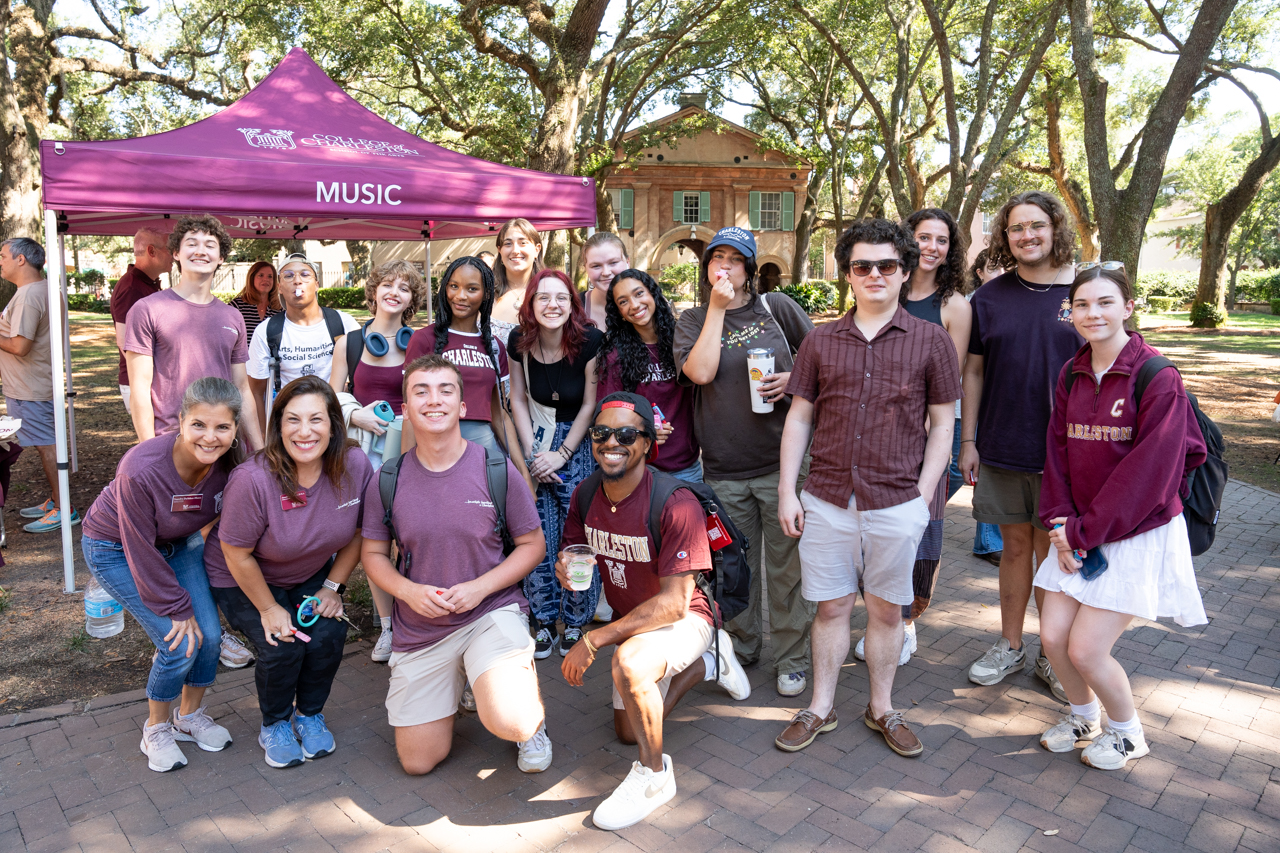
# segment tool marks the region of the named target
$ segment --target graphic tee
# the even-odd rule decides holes
[[[712,563],[706,528],[706,516],[698,499],[688,490],[677,490],[664,506],[661,517],[661,551],[657,549],[647,527],[654,476],[647,469],[640,485],[612,511],[601,490],[597,492],[584,518],[580,515],[577,497],[572,501],[560,547],[584,544],[595,549],[604,593],[618,618],[624,617],[636,607],[660,593],[660,578],[695,571],[711,571]],[[688,610],[714,626],[713,612],[705,594],[695,586]]]
[[[214,376],[233,382],[232,365],[245,363],[249,358],[247,338],[243,318],[238,311],[215,298],[203,306],[186,300],[169,288],[138,301],[128,313],[123,350],[149,356],[154,360],[151,392],[156,434],[175,430],[178,426],[181,401],[188,386],[201,377]]]
[[[360,531],[363,520],[363,498],[374,473],[367,456],[356,446],[346,451],[344,479],[338,489],[323,474],[312,487],[301,491],[306,503],[300,505],[286,499],[278,480],[270,471],[262,455],[256,455],[234,470],[224,492],[225,511],[207,539],[204,554],[209,584],[213,587],[233,587],[238,585],[229,570],[220,543],[251,549],[268,585],[289,589],[309,579]]]
[[[681,373],[680,382],[692,386],[695,435],[700,446],[707,480],[743,480],[779,471],[781,437],[789,407],[787,398],[776,402],[772,413],[760,414],[752,412],[746,352],[755,348],[774,348],[775,372],[789,372],[793,363],[789,346],[796,348],[815,326],[800,306],[784,294],[772,293],[752,300],[748,305],[725,312],[718,369],[712,383],[696,386]],[[708,312],[704,305],[685,310],[677,322],[674,345],[676,362],[681,371],[700,334]],[[767,297],[774,317],[759,302]]]
[[[1060,371],[1085,342],[1070,322],[1069,284],[1047,286],[1023,283],[1013,270],[989,280],[972,295],[973,319],[968,353],[984,357],[984,385],[980,404],[976,440],[981,462],[995,467],[1026,472],[1040,472],[1044,469],[1046,454],[1046,433],[1050,419],[1054,388]]]
[[[646,378],[633,390],[653,404],[657,405],[674,429],[660,449],[658,458],[650,464],[662,471],[673,472],[685,469],[698,460],[700,450],[694,431],[693,406],[693,392],[691,388],[678,382],[676,372],[662,369],[658,355],[658,344],[646,345],[649,353],[649,367]],[[624,390],[616,351],[609,351],[597,392],[597,400],[602,400],[610,394]]]
[[[179,475],[171,457],[178,434],[169,433],[144,441],[130,449],[121,459],[115,477],[103,490],[85,515],[83,522],[84,535],[97,540],[121,543],[143,603],[154,613],[176,620],[189,619],[193,614],[189,596],[158,549],[156,544],[184,540],[214,520],[222,510],[228,476],[221,465],[215,464],[198,484],[189,487]]]
[[[315,375],[327,382],[331,374],[335,342],[330,336],[327,325],[322,318],[318,323],[306,326],[295,324],[286,317],[283,325],[279,353],[281,361],[280,371],[281,387],[302,376]],[[275,396],[270,365],[270,351],[267,336],[268,322],[262,321],[254,332],[249,348],[248,373],[251,378],[268,380],[268,389],[264,401],[268,413]],[[344,312],[339,311],[344,330],[348,333],[359,328],[355,320]]]
[[[469,442],[463,456],[449,469],[440,473],[427,470],[412,451],[405,456],[399,473],[392,518],[410,558],[407,575],[412,582],[445,588],[480,577],[503,561],[501,536],[495,529],[497,519],[486,481],[484,448]],[[528,613],[527,602],[518,583],[490,595],[471,611],[434,618],[423,617],[397,598],[393,607],[393,651],[408,652],[429,647],[493,610],[515,603]],[[512,463],[508,460],[507,527],[514,539],[541,527],[532,496]],[[362,533],[367,540],[390,541],[391,533],[383,521],[384,508],[379,491],[378,477],[374,475],[366,489]]]
[[[498,381],[509,382],[508,360],[505,346],[495,338],[491,338],[497,353],[497,363],[501,376],[495,374],[493,354],[485,352],[481,334],[460,332],[450,329],[443,357],[458,367],[463,379],[463,398],[467,407],[466,420],[490,422],[492,418],[491,408],[492,392]],[[406,350],[406,365],[421,356],[434,353],[436,340],[434,325],[415,331]]]
[[[0,336],[10,337],[21,336],[34,342],[27,355],[19,356],[0,350],[0,378],[5,396],[16,400],[40,402],[53,400],[53,378],[48,311],[49,290],[47,281],[38,281],[19,287],[0,314]]]

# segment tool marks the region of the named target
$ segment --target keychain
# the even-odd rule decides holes
[[[315,624],[321,616],[314,609],[321,601],[315,596],[307,596],[298,607],[297,621],[300,626],[305,627],[309,627]],[[356,627],[344,613],[335,618],[346,622],[352,628]]]

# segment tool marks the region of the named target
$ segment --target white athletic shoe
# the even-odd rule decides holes
[[[776,689],[779,695],[786,697],[796,696],[804,692],[807,687],[807,674],[804,670],[780,675],[776,678]]]
[[[603,623],[607,623],[613,620],[614,611],[607,601],[603,592],[599,599],[598,605],[593,616],[593,621]]]
[[[219,662],[230,669],[237,669],[245,667],[254,662],[254,655],[237,637],[228,632],[223,632],[220,647]]]
[[[392,630],[388,628],[382,631],[371,653],[371,660],[374,662],[383,663],[388,661],[392,653],[392,641],[393,637]]]
[[[899,666],[905,665],[918,648],[916,630],[913,622],[904,626],[904,639],[899,661]],[[859,660],[865,661],[865,634],[855,646],[854,655]]]
[[[213,752],[220,751],[232,743],[231,735],[226,728],[214,722],[202,706],[190,716],[181,716],[176,706],[172,709],[170,722],[172,723],[174,740],[195,743],[203,750]]]
[[[152,726],[144,725],[143,736],[140,745],[141,752],[147,756],[149,769],[158,772],[167,772],[186,766],[187,760],[180,747],[176,744],[174,730],[169,720]]]
[[[459,706],[461,710],[469,712],[477,712],[476,703],[474,693],[471,686],[468,682],[464,687]]]
[[[1068,711],[1059,722],[1044,732],[1040,739],[1040,743],[1046,750],[1057,753],[1071,752],[1079,741],[1094,741],[1102,732],[1099,720],[1091,720]]]
[[[1012,650],[1009,641],[1002,636],[988,651],[969,668],[968,677],[971,682],[986,686],[998,683],[1008,674],[1022,669],[1025,662],[1025,649]]]
[[[541,772],[549,768],[552,762],[553,752],[552,744],[546,732],[545,720],[529,740],[518,743],[518,769],[525,773],[536,773]]]
[[[1035,673],[1050,689],[1053,696],[1063,703],[1068,703],[1069,700],[1060,681],[1054,672],[1051,664],[1042,651],[1038,656],[1035,663]]]
[[[738,661],[734,652],[731,637],[724,629],[718,629],[719,661],[717,677],[717,683],[726,690],[733,699],[740,701],[747,699],[750,695],[751,689],[747,675]]]
[[[1109,726],[1103,726],[1100,734],[1081,752],[1081,761],[1087,765],[1102,770],[1118,770],[1123,768],[1129,760],[1143,757],[1149,753],[1149,747],[1142,732],[1132,735],[1114,730]]]
[[[613,831],[631,826],[641,821],[662,805],[668,802],[675,796],[677,789],[670,755],[663,754],[663,771],[656,773],[637,761],[633,765],[628,775],[615,791],[596,808],[592,820],[597,828]]]

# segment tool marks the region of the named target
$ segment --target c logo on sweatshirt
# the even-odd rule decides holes
[[[1123,397],[1115,401],[1110,411],[1111,416],[1117,418],[1121,417],[1124,403],[1125,401]]]

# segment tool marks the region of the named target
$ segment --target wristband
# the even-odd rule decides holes
[[[976,439],[967,439],[969,440],[962,439],[960,443],[976,443]]]
[[[574,451],[568,450],[566,446],[562,444],[558,450],[558,451],[566,461],[572,458]]]
[[[581,638],[590,653],[595,657],[599,651],[597,647],[595,647],[589,639],[589,632],[585,632]]]

